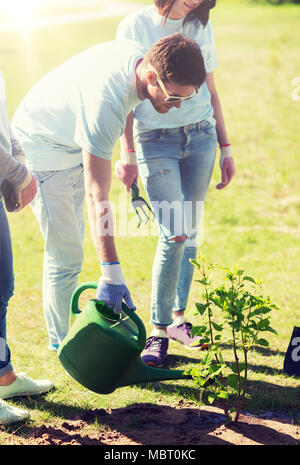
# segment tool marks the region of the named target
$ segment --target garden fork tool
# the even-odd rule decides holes
[[[152,214],[154,220],[154,214],[151,208],[145,199],[139,195],[139,189],[137,184],[135,180],[131,186],[131,203],[139,219],[138,227],[141,227],[140,226],[142,222],[142,218],[139,212],[140,209],[146,218],[145,224],[149,221],[149,217],[147,213],[144,208],[145,206]]]

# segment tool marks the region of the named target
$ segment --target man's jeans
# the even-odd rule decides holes
[[[8,346],[6,343],[6,318],[8,303],[13,294],[14,290],[13,258],[11,239],[9,226],[6,213],[3,202],[0,198],[0,377],[13,370],[10,360],[10,351]]]
[[[84,215],[84,184],[83,165],[68,169],[56,171],[42,171],[34,172],[38,185],[38,192],[31,205],[34,213],[39,223],[45,241],[43,273],[43,307],[49,338],[49,345],[56,345],[61,343],[67,333],[69,325],[70,298],[78,283],[78,276],[81,270],[83,259]]]
[[[152,273],[151,322],[159,326],[167,326],[173,322],[172,311],[185,311],[193,275],[193,266],[189,260],[196,257],[197,243],[197,236],[203,210],[203,205],[213,170],[216,152],[217,138],[215,127],[206,121],[197,123],[174,129],[157,129],[139,135],[136,139],[137,159],[141,178],[158,222],[160,233]],[[179,242],[173,239],[180,236],[186,236],[186,240]]]

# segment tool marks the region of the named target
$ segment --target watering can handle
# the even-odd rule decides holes
[[[79,286],[74,292],[72,296],[71,301],[70,309],[73,316],[82,313],[78,306],[79,296],[80,298],[81,293],[88,289],[97,289],[98,286],[96,282],[88,282]],[[122,305],[122,310],[128,317],[132,319],[137,326],[139,333],[139,341],[142,346],[144,346],[146,342],[146,330],[143,322],[136,313],[132,310],[123,302]]]
[[[128,316],[132,319],[137,326],[139,334],[139,343],[140,343],[142,347],[144,347],[146,343],[146,330],[143,322],[136,313],[136,312],[132,310],[123,302],[122,305],[122,311]]]
[[[97,289],[97,285],[98,286],[96,282],[88,282],[79,286],[73,293],[71,300],[70,308],[71,312],[72,315],[76,315],[81,313],[81,311],[78,306],[79,296],[80,298],[81,293],[88,289]]]

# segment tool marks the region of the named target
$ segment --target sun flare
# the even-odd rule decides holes
[[[32,21],[34,17],[35,10],[36,10],[47,3],[49,3],[49,0],[0,0],[0,11],[4,12],[9,16],[11,21],[15,22],[20,28],[30,28]]]

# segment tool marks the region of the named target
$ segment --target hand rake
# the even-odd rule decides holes
[[[152,222],[154,219],[154,214],[151,208],[145,199],[139,195],[139,189],[137,184],[135,180],[131,186],[131,203],[139,219],[139,222],[137,227],[139,228],[142,222],[142,218],[139,212],[139,210],[143,213],[146,219],[145,224],[149,221],[149,217],[147,213],[144,208],[145,206],[152,213],[153,217]]]

